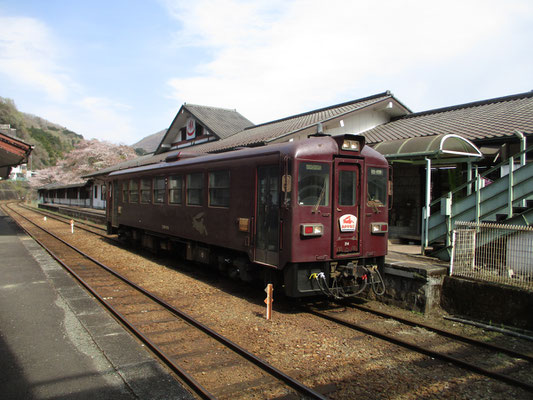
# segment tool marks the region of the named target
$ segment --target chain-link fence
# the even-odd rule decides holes
[[[456,222],[453,234],[453,245],[450,268],[450,275],[465,277],[520,287],[533,291],[533,227],[469,222]]]

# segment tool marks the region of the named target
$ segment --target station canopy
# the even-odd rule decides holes
[[[404,139],[380,142],[372,147],[386,157],[389,162],[399,162],[415,164],[422,164],[426,163],[426,159],[430,159],[433,164],[451,164],[474,161],[483,157],[481,151],[471,142],[467,139],[458,135],[452,134],[441,134],[443,135],[423,136],[415,137]]]
[[[27,162],[29,156],[33,148],[33,146],[13,137],[0,132],[0,178],[4,179],[8,177],[12,167]]]

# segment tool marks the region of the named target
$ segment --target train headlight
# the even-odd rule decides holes
[[[380,223],[371,223],[371,233],[374,234],[379,234],[388,232],[388,224],[383,222],[378,222]]]
[[[313,236],[322,236],[323,234],[323,224],[312,223],[310,224],[302,224],[301,227],[301,235],[306,237]]]
[[[360,151],[360,142],[356,140],[352,140],[346,139],[345,141],[344,139],[342,146],[342,150],[355,151]]]

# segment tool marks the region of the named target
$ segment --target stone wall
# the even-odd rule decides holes
[[[494,325],[505,325],[533,331],[533,292],[511,287],[475,281],[454,277],[446,277],[443,283],[441,303],[442,308],[449,313],[484,322]]]
[[[369,289],[366,297],[397,307],[424,314],[430,314],[440,309],[441,288],[444,278],[447,273],[447,268],[436,265],[408,262],[410,261],[401,261],[403,262],[386,263],[383,276],[386,286],[386,293],[381,296],[375,296]]]
[[[0,189],[0,200],[15,200],[19,199],[19,195],[18,194],[15,190],[5,189]]]

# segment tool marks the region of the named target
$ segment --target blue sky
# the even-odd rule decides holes
[[[363,0],[188,0],[105,0],[0,0],[0,96],[13,99],[20,111],[35,114],[82,134],[86,139],[96,138],[116,143],[132,144],[146,136],[168,127],[183,102],[236,109],[256,124],[390,90],[414,112],[533,90],[533,3],[529,0],[451,0],[444,2],[425,0]]]

